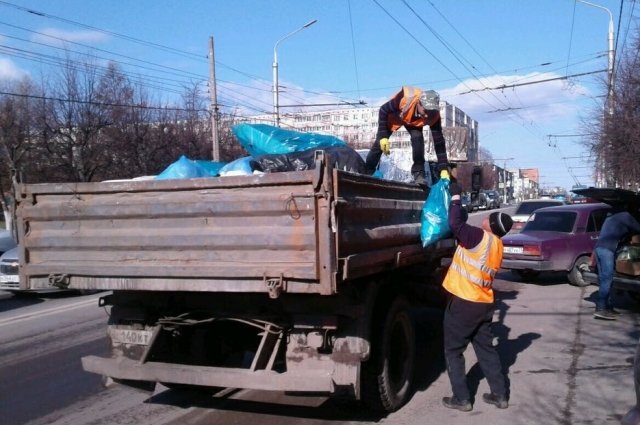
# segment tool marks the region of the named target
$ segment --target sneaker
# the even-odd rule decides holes
[[[490,404],[494,405],[498,408],[500,409],[504,409],[508,408],[508,401],[506,397],[507,396],[501,396],[491,393],[484,393],[482,397],[484,402]]]
[[[594,318],[598,319],[607,320],[616,320],[617,318],[615,313],[610,310],[606,309],[597,309],[594,313]]]
[[[472,411],[472,406],[469,400],[459,400],[454,396],[452,397],[444,397],[442,400],[443,405],[448,408],[453,409],[459,410],[465,412]]]
[[[617,310],[612,307],[608,307],[606,310],[610,312],[615,315],[619,315],[623,314],[621,312]]]

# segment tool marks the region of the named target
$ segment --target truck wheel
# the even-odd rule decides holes
[[[366,406],[372,410],[380,412],[392,412],[398,409],[408,400],[413,382],[415,351],[416,346],[414,325],[409,313],[409,304],[404,297],[398,297],[391,304],[384,316],[384,321],[377,334],[373,336],[372,352],[369,360],[363,364],[362,377],[362,399]]]
[[[589,256],[580,256],[576,261],[572,269],[568,274],[568,279],[570,284],[574,286],[580,287],[584,287],[589,286],[589,282],[585,281],[584,277],[583,277],[581,268],[587,266],[590,261]]]

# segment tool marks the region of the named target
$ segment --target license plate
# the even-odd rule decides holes
[[[19,281],[19,276],[17,275],[0,275],[0,283],[18,283]]]
[[[136,330],[122,329],[112,328],[108,330],[113,343],[119,343],[139,345],[148,345],[151,339],[152,331],[148,330]]]
[[[523,252],[523,247],[518,247],[507,246],[503,247],[503,253],[510,254],[522,254]]]

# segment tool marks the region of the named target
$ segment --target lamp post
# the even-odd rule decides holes
[[[609,17],[608,40],[608,83],[607,106],[605,114],[608,114],[610,120],[613,116],[613,95],[614,77],[613,73],[614,61],[614,41],[613,18],[611,11],[607,8],[584,0],[577,0],[578,2],[586,4],[590,6],[604,10],[608,13]],[[610,183],[610,173],[605,172],[605,168],[607,160],[604,156],[607,152],[604,152],[599,168],[597,164],[596,172],[601,176],[596,177],[596,186],[601,187]]]
[[[608,8],[583,0],[577,0],[577,1],[606,11],[609,15],[608,40],[608,97],[607,95],[608,111],[609,115],[613,114],[613,78],[614,56],[614,27],[612,13]]]
[[[284,40],[305,29],[317,22],[317,19],[314,19],[296,30],[288,34],[277,41],[274,46],[273,53],[273,62],[272,66],[273,72],[273,104],[274,122],[277,127],[281,126],[280,125],[279,106],[279,98],[278,75],[278,69],[277,48],[278,44]]]

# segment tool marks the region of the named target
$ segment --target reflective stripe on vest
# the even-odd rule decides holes
[[[404,85],[400,92],[393,96],[393,98],[397,97],[399,93],[403,93],[400,99],[397,112],[388,115],[388,122],[389,130],[394,131],[405,125],[408,125],[416,127],[423,127],[426,123],[426,119],[423,117],[418,117],[416,112],[422,91],[417,88]]]
[[[421,93],[421,90],[417,89],[417,88],[405,86],[403,89],[403,97],[400,103],[401,110],[400,115],[403,121],[407,122],[411,121],[415,112],[415,105],[417,104],[416,100],[419,101]]]
[[[458,246],[451,265],[443,283],[444,288],[451,293],[469,301],[491,303],[494,299],[491,287],[496,274],[499,270],[502,259],[502,242],[494,235],[486,231],[480,244],[472,249],[468,249]]]

